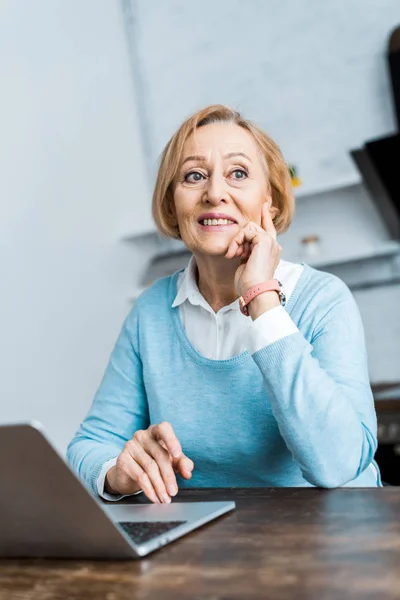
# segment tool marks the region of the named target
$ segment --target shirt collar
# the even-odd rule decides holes
[[[194,305],[202,305],[207,311],[211,309],[200,292],[196,280],[196,266],[195,257],[192,256],[178,283],[178,288],[176,296],[172,304],[172,308],[179,306],[187,300]],[[274,274],[274,278],[279,279],[282,283],[282,275],[284,275],[285,266],[287,265],[286,261],[281,260]],[[237,304],[237,308],[239,308],[239,304],[236,300],[233,304]],[[232,303],[229,307],[233,307]]]
[[[183,273],[181,278],[178,279],[178,287],[177,294],[171,308],[179,306],[186,301],[190,302],[194,306],[200,306],[208,312],[214,314],[213,310],[200,292],[196,281],[197,269],[194,255],[192,256],[187,267]],[[238,300],[236,300],[231,304],[221,309],[222,313],[234,309],[240,310]]]
[[[178,288],[176,296],[172,305],[172,308],[176,307],[188,300],[193,304],[201,304],[200,298],[204,300],[199,291],[196,280],[196,265],[195,258],[193,255],[190,259],[189,263],[178,282]]]

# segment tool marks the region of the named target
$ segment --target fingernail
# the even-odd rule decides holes
[[[165,495],[162,496],[163,502],[166,503],[170,503],[171,501],[171,500],[170,496],[169,496],[165,494]]]
[[[171,496],[175,496],[177,494],[178,490],[176,486],[175,485],[172,485],[168,486],[168,492],[170,495]]]
[[[181,453],[180,449],[176,448],[175,448],[173,449],[172,450],[172,455],[174,458],[178,458],[179,457]]]

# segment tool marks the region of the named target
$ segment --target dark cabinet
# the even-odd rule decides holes
[[[383,400],[376,400],[375,404],[378,421],[378,448],[375,457],[376,462],[378,463],[383,481],[391,485],[400,486],[400,397]]]

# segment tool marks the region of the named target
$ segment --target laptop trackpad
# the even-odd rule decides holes
[[[173,504],[163,504],[159,505],[155,504],[143,505],[108,505],[104,506],[107,513],[114,522],[168,521],[181,521],[191,519],[197,516],[194,503],[191,508],[188,504],[177,503]]]

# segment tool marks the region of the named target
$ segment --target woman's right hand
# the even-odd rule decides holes
[[[157,503],[171,503],[171,496],[177,495],[178,489],[175,472],[177,472],[185,479],[191,479],[194,466],[193,461],[184,455],[179,441],[176,436],[170,423],[164,422],[156,425],[152,425],[146,430],[136,431],[133,437],[125,445],[114,466],[107,472],[105,484],[106,491],[113,494],[128,495],[142,490],[150,501]]]

